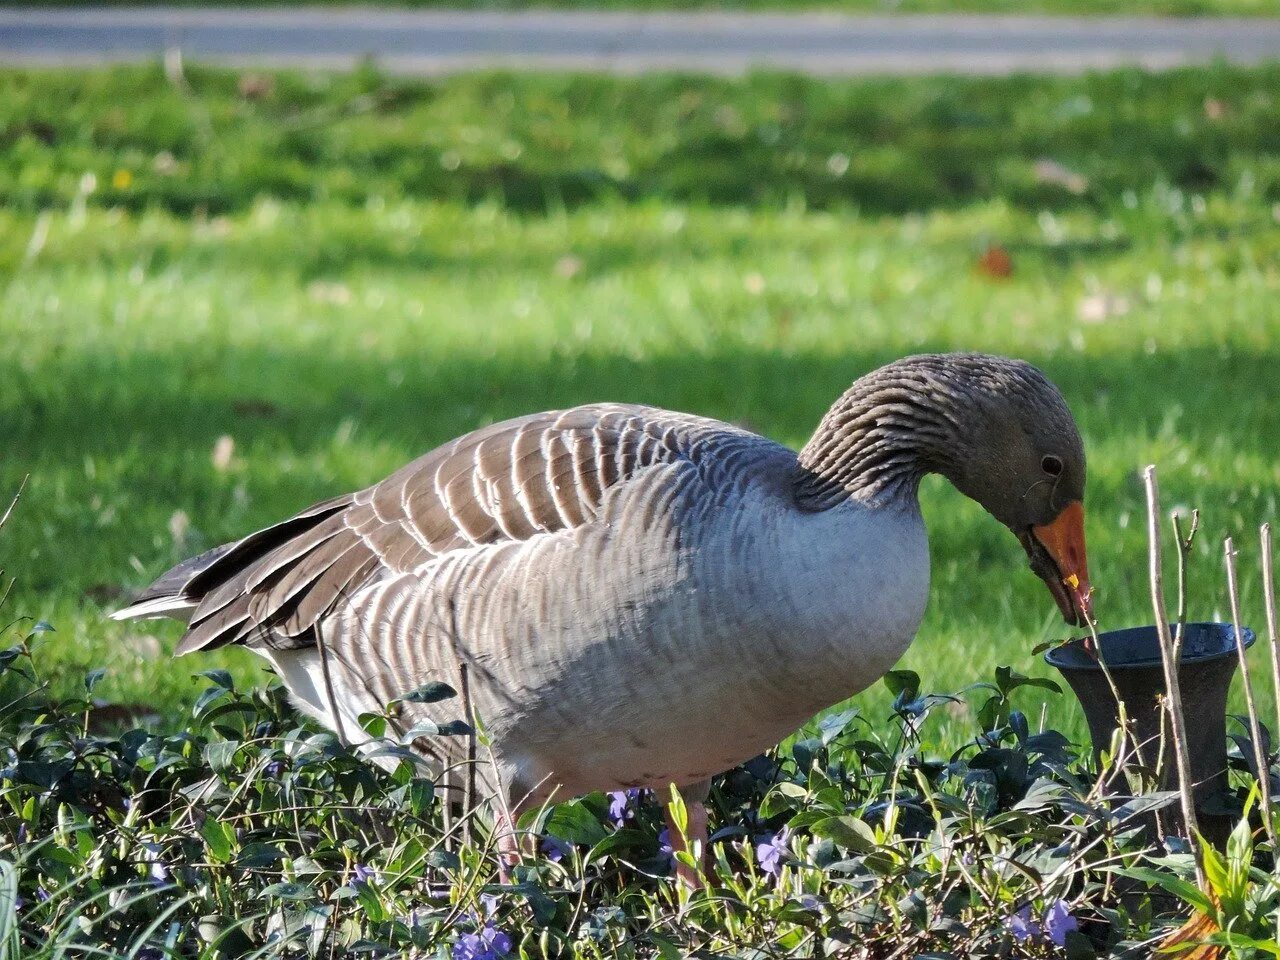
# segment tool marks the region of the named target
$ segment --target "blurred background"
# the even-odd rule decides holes
[[[680,20],[641,3],[626,22],[567,9],[556,16],[427,11],[4,9],[0,21],[0,496],[26,489],[0,539],[0,565],[14,581],[8,613],[49,622],[44,661],[54,683],[71,690],[91,667],[109,671],[95,693],[167,722],[192,699],[195,671],[226,665],[244,680],[265,681],[255,658],[238,650],[171,662],[178,624],[112,624],[104,615],[173,563],[341,492],[368,485],[429,448],[496,419],[593,400],[634,401],[714,415],[799,447],[832,400],[863,372],[908,352],[982,349],[1036,362],[1062,387],[1081,423],[1089,451],[1088,537],[1102,627],[1150,622],[1140,468],[1157,462],[1167,507],[1203,510],[1189,593],[1192,619],[1227,619],[1221,538],[1238,538],[1247,620],[1262,625],[1256,525],[1275,518],[1280,434],[1280,32],[1275,21],[1221,18],[1276,13],[1271,0],[1049,0],[1017,5],[1000,0],[847,0],[841,11],[876,13],[876,23],[807,13],[782,0],[764,21],[731,10]],[[1013,537],[941,481],[923,487],[935,586],[920,637],[905,659],[932,691],[954,691],[1004,665],[1047,676],[1033,645],[1068,635]],[[1051,721],[1082,732],[1074,702],[1043,695]],[[946,19],[955,12],[1071,15],[1058,21]],[[882,689],[858,699],[877,718],[889,709]]]

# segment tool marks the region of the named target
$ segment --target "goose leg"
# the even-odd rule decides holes
[[[696,870],[677,860],[675,861],[677,878],[691,889],[701,889],[704,885],[703,875],[709,862],[708,849],[708,818],[706,803],[712,782],[708,779],[679,788],[680,795],[684,802],[688,818],[687,836],[682,837],[674,819],[671,804],[665,804],[664,809],[669,839],[673,852],[687,850],[700,859],[702,870]]]

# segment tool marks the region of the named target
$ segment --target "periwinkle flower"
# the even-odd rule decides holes
[[[634,811],[631,804],[639,798],[641,792],[637,787],[624,790],[613,791],[608,794],[610,800],[608,814],[609,818],[615,825],[620,827],[626,820],[634,816]]]
[[[452,950],[452,960],[501,960],[510,953],[513,944],[509,935],[496,926],[494,918],[498,905],[498,897],[491,895],[482,895],[480,900],[485,919],[476,932],[461,935],[455,943]],[[480,922],[474,914],[470,918],[475,922]]]
[[[671,842],[669,829],[665,828],[658,834],[659,848],[659,855],[663,857],[668,863],[674,858],[674,850]]]
[[[783,858],[787,855],[791,832],[788,826],[771,836],[767,836],[756,845],[756,858],[761,868],[766,874],[776,877],[781,874]]]
[[[1014,938],[1020,942],[1030,939],[1046,939],[1058,947],[1065,946],[1068,934],[1078,930],[1078,922],[1070,913],[1069,905],[1065,900],[1057,899],[1048,907],[1039,921],[1033,918],[1030,905],[1025,905],[1006,921],[1006,926]]]
[[[546,860],[555,863],[560,863],[572,849],[572,844],[558,837],[548,834],[542,838],[540,848]]]
[[[492,921],[488,921],[478,932],[464,934],[455,942],[452,952],[453,960],[500,960],[510,953],[512,945],[509,935],[496,927]]]
[[[1030,905],[1025,905],[1006,921],[1006,925],[1015,940],[1022,942],[1032,938],[1039,937],[1040,931],[1039,924],[1032,918]]]
[[[378,871],[365,865],[359,864],[355,864],[353,872],[353,883],[367,885],[378,880],[381,877]]]
[[[1079,930],[1077,920],[1071,915],[1067,902],[1058,898],[1045,912],[1043,920],[1043,927],[1044,933],[1052,943],[1060,947],[1065,945],[1068,933]]]

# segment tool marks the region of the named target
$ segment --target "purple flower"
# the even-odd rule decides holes
[[[49,901],[51,898],[49,893],[41,886],[37,888],[37,899],[42,903]]]
[[[822,900],[813,894],[802,894],[799,898],[799,902],[802,908],[814,912],[821,913],[822,909]]]
[[[658,837],[659,845],[659,855],[663,857],[668,863],[674,858],[674,852],[670,837],[670,831],[665,827],[660,833]]]
[[[455,942],[452,952],[452,960],[500,960],[510,953],[512,945],[509,935],[497,928],[492,919],[488,919],[477,932],[464,934]]]
[[[1032,938],[1038,938],[1040,934],[1039,924],[1032,918],[1030,905],[1025,905],[1006,921],[1006,925],[1015,940],[1022,942]]]
[[[613,791],[608,794],[610,801],[608,814],[609,818],[616,826],[620,826],[628,819],[633,816],[634,812],[631,808],[631,803],[639,798],[640,792],[639,788],[630,788],[625,790]]]
[[[353,877],[353,883],[360,884],[366,884],[376,881],[380,878],[379,872],[372,868],[361,864],[356,864],[354,868]]]
[[[18,912],[24,909],[27,903],[27,902],[22,896],[17,896],[14,902],[14,911]]]
[[[1068,905],[1064,900],[1058,899],[1046,910],[1043,920],[1044,933],[1056,946],[1064,946],[1069,932],[1078,930],[1077,920],[1070,914]]]
[[[765,873],[775,877],[780,876],[783,858],[788,854],[788,845],[791,834],[789,827],[784,828],[771,836],[766,837],[756,845],[756,857],[760,866]]]
[[[278,779],[282,772],[284,767],[282,761],[277,760],[269,763],[265,769],[266,776],[271,779]]]
[[[18,844],[22,844],[27,840],[28,834],[28,829],[26,821],[22,821],[19,825],[16,838]]]
[[[545,835],[541,841],[540,848],[547,861],[558,863],[572,850],[572,845],[563,839],[550,835]]]

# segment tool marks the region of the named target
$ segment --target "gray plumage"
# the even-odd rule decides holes
[[[191,560],[164,575],[119,616],[190,615],[178,655],[238,642],[271,659],[303,709],[358,740],[357,717],[432,679],[469,685],[469,703],[492,737],[494,764],[486,783],[517,807],[591,790],[697,783],[771,745],[818,710],[867,686],[892,666],[918,628],[927,593],[928,551],[914,490],[922,473],[940,471],[1020,534],[1083,495],[1084,449],[1060,395],[1037,370],[1021,362],[977,355],[939,355],[901,360],[858,381],[837,401],[800,455],[770,440],[719,421],[642,406],[594,405],[524,417],[479,429],[421,457],[370,488],[317,505],[288,520]],[[458,715],[457,701],[406,705],[397,730]],[[459,760],[457,742],[419,739],[415,747],[441,765]],[[1070,466],[1048,484],[1039,465],[1049,452]]]

